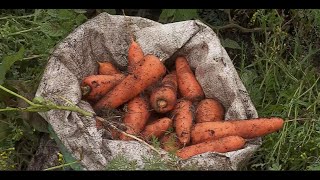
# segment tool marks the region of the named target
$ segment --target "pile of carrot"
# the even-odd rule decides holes
[[[122,123],[125,127],[124,133],[114,130],[110,130],[114,140],[135,140],[125,134],[129,134],[135,136],[148,142],[153,138],[159,138],[162,148],[166,151],[174,153],[182,159],[187,159],[196,155],[208,152],[216,152],[223,153],[238,150],[245,147],[247,139],[257,138],[277,131],[282,128],[284,123],[283,119],[275,117],[240,120],[241,119],[225,120],[226,109],[218,99],[214,98],[206,97],[202,88],[189,64],[187,58],[183,56],[176,57],[175,62],[175,66],[169,71],[156,55],[149,54],[145,55],[139,44],[132,37],[128,50],[128,64],[127,71],[123,72],[118,69],[115,65],[109,62],[97,62],[98,74],[89,76],[84,78],[81,84],[82,97],[90,103],[97,114],[103,116],[103,113],[109,110],[123,110]],[[103,124],[97,121],[96,125],[98,129],[105,128]]]

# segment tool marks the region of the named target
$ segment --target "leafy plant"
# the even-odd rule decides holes
[[[194,19],[198,17],[197,10],[198,9],[163,9],[161,13],[159,18],[159,22],[166,23],[181,21],[187,20]]]

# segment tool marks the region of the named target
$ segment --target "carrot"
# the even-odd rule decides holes
[[[207,152],[216,152],[223,153],[233,151],[240,149],[245,145],[245,141],[242,137],[236,136],[229,136],[227,137],[222,138],[215,140],[213,140],[194,145],[189,146],[184,148],[177,151],[176,155],[183,159],[187,159],[193,156]]]
[[[161,148],[168,152],[175,152],[179,149],[183,147],[179,140],[178,139],[176,134],[175,133],[172,133],[165,135],[161,138],[160,142],[161,144]]]
[[[174,74],[170,74],[166,76],[165,76],[160,87],[155,89],[151,94],[150,97],[150,102],[153,109],[157,112],[161,113],[165,113],[173,109],[176,103],[177,97],[177,86],[176,75]]]
[[[192,71],[190,67],[186,58],[181,56],[177,58],[175,64],[176,64],[177,80],[178,84],[178,88],[181,95],[185,98],[192,101],[192,102],[200,100],[204,98],[204,93],[201,86],[200,85]]]
[[[103,75],[108,75],[119,74],[120,72],[112,63],[108,62],[98,62],[99,65],[98,74]]]
[[[275,117],[269,118],[260,118],[244,120],[234,120],[219,122],[208,122],[198,123],[194,125],[191,131],[191,138],[192,144],[197,144],[209,140],[213,140],[228,136],[240,136],[247,139],[254,138],[266,135],[276,131],[282,128],[284,123],[283,119]]]
[[[156,82],[165,74],[166,70],[165,66],[161,62],[156,56],[152,55],[146,55],[134,74],[130,74],[116,86],[99,101],[95,104],[94,108],[96,112],[104,109],[105,108],[116,108],[128,101],[139,94],[143,91],[149,86]]]
[[[123,119],[123,122],[127,128],[126,132],[129,134],[136,135],[140,133],[144,128],[150,115],[150,112],[148,111],[149,107],[148,103],[145,99],[145,98],[138,96],[136,96],[136,97],[129,101],[127,107],[127,111]],[[124,134],[120,134],[120,139],[125,140],[131,140],[131,138],[124,135]]]
[[[147,140],[148,140],[153,136],[159,138],[163,135],[164,135],[167,130],[172,126],[172,120],[166,117],[159,119],[155,121],[150,124],[146,125],[145,129],[141,132],[143,138]]]
[[[179,140],[184,146],[190,142],[190,134],[193,121],[193,115],[191,110],[192,106],[192,102],[188,100],[181,100],[181,101],[177,103],[173,113],[174,117],[174,124],[175,130]]]
[[[139,44],[132,38],[131,39],[131,43],[128,50],[128,72],[132,72],[136,67],[136,66],[139,62],[143,60],[144,56],[144,54]]]
[[[177,78],[176,71],[172,71],[172,72],[164,77],[162,81],[162,85],[166,87],[170,87],[174,89],[176,92],[177,90],[178,85],[177,82]]]
[[[100,99],[102,97],[114,87],[122,81],[125,77],[123,74],[116,74],[112,75],[91,75],[87,77],[84,78],[81,84],[81,88],[82,94],[84,99],[91,101],[96,101]]]
[[[205,99],[201,101],[200,102],[197,107],[196,111],[195,116],[196,123],[214,121],[222,121],[224,118],[224,108],[220,102],[214,99]]]

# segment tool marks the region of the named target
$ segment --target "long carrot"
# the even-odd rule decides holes
[[[204,98],[204,93],[201,86],[200,85],[192,71],[190,67],[186,58],[181,56],[177,57],[175,62],[176,66],[177,77],[178,87],[179,91],[182,96],[183,97],[194,102],[200,100]]]
[[[214,99],[205,99],[201,101],[200,102],[197,107],[195,115],[195,119],[196,123],[214,121],[223,121],[224,117],[224,112],[225,114],[224,108],[220,102]]]
[[[128,102],[127,109],[127,111],[123,119],[123,122],[127,128],[126,132],[129,134],[136,135],[140,133],[144,128],[150,115],[148,102],[143,97],[139,96],[137,96]],[[126,140],[130,140],[132,139],[128,137],[123,134],[121,134],[119,139]]]
[[[213,140],[228,136],[240,136],[247,139],[254,138],[266,135],[276,131],[282,128],[284,123],[283,119],[275,117],[270,118],[260,118],[244,120],[232,120],[220,122],[208,122],[198,123],[194,125],[191,131],[191,138],[192,144],[197,144],[209,140]]]
[[[174,120],[174,124],[175,130],[179,140],[184,146],[190,142],[190,137],[191,129],[193,121],[192,106],[192,102],[188,100],[180,100],[176,105],[173,112]]]
[[[110,62],[98,62],[99,65],[98,74],[103,75],[109,75],[118,74],[121,72]]]
[[[137,64],[143,60],[144,56],[144,54],[139,44],[132,38],[131,37],[131,42],[129,46],[128,53],[128,72],[131,72],[136,68]]]
[[[178,139],[176,133],[171,133],[166,135],[165,135],[161,138],[160,142],[161,144],[161,148],[168,152],[175,152],[179,149],[183,147],[183,146]]]
[[[176,103],[177,97],[177,86],[176,75],[174,74],[167,74],[169,75],[165,76],[160,87],[157,88],[153,91],[152,92],[150,96],[150,103],[153,109],[158,112],[161,113],[165,113],[171,111],[174,107]]]
[[[172,120],[166,117],[159,119],[155,121],[150,124],[146,125],[145,129],[141,132],[143,138],[147,140],[148,140],[153,136],[159,138],[163,135],[164,135],[167,130],[172,126]]]
[[[82,94],[84,99],[91,101],[96,101],[100,99],[102,97],[125,78],[125,75],[121,74],[115,74],[113,75],[91,75],[87,77],[84,78],[81,84],[81,88]]]
[[[146,55],[134,74],[130,74],[116,86],[99,101],[97,103],[94,107],[95,111],[99,111],[105,108],[116,108],[128,101],[139,94],[143,91],[149,86],[156,82],[165,74],[166,70],[165,66],[163,64],[156,56],[152,55]]]
[[[216,152],[223,153],[237,150],[241,149],[245,145],[245,141],[242,137],[236,136],[230,136],[222,138],[215,140],[213,140],[194,145],[189,146],[184,148],[177,151],[176,155],[180,157],[182,159],[187,159],[193,156],[207,152]]]

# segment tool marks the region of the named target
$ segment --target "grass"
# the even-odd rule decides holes
[[[202,20],[213,28],[220,38],[235,66],[260,116],[278,116],[287,120],[282,131],[264,137],[262,146],[253,156],[244,170],[320,170],[320,160],[319,156],[320,142],[320,79],[320,62],[319,58],[320,42],[320,10],[307,9],[289,10],[240,9],[232,10],[164,10],[159,17],[159,21],[166,23],[196,18]],[[88,19],[84,11],[78,10],[0,10],[0,57],[1,61],[0,84],[28,98],[32,99],[49,55],[57,43],[76,27]],[[34,154],[38,144],[40,132],[44,132],[40,127],[39,123],[32,122],[33,113],[0,112],[0,170],[12,169],[19,170],[24,170]],[[123,157],[119,157],[106,168],[110,170],[125,169],[133,170],[136,166],[135,162],[128,163]],[[0,107],[25,105],[8,94],[0,91]],[[147,160],[149,169],[171,169],[161,163],[161,159]],[[104,11],[111,12],[110,9],[96,11],[99,13]],[[126,15],[136,15],[127,10]],[[150,11],[144,13],[138,11],[142,14],[150,15]],[[123,12],[118,10],[113,12]]]

